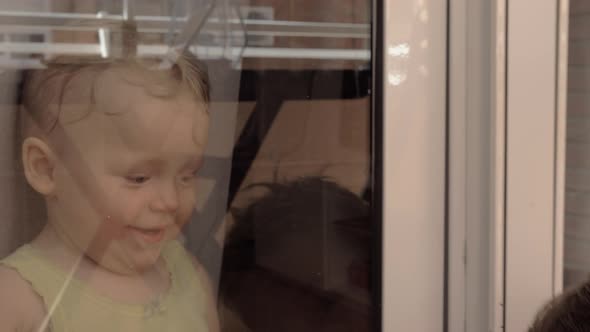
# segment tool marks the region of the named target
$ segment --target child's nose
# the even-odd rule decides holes
[[[172,184],[164,183],[158,189],[157,197],[154,201],[152,205],[154,210],[166,212],[174,212],[178,209],[179,205],[179,200],[176,185]]]

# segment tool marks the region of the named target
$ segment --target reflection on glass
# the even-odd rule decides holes
[[[371,209],[369,95],[370,72],[368,59],[317,59],[305,57],[269,58],[245,58],[242,63],[242,78],[230,191],[230,214],[226,221],[226,234],[219,294],[221,302],[230,313],[221,319],[229,331],[241,329],[231,326],[237,316],[249,331],[370,331],[373,317],[371,259],[373,223]],[[307,1],[294,6],[273,5],[274,19],[290,21],[368,24],[369,2]],[[343,49],[368,50],[370,41],[365,37],[322,38],[274,36],[274,46],[294,49],[314,49],[335,52]],[[407,56],[409,49],[403,44],[390,51],[399,56]]]
[[[369,1],[248,1],[147,1],[54,0],[19,4],[0,1],[0,69],[2,129],[7,134],[0,148],[0,210],[4,211],[0,243],[0,298],[20,297],[20,285],[32,296],[27,312],[34,327],[50,326],[54,332],[69,330],[182,331],[245,331],[369,331],[375,318],[372,293],[380,286],[373,284],[373,235],[371,170]],[[31,169],[50,174],[54,161],[60,165],[62,184],[51,186],[32,176]],[[411,49],[404,43],[390,50],[393,56],[407,57]],[[55,135],[63,146],[53,155],[48,139]]]
[[[212,211],[221,216],[226,209],[230,165],[217,165],[216,172],[203,173],[215,157],[228,159],[231,146],[207,135],[211,131],[233,135],[233,128],[218,121],[235,113],[235,107],[219,110],[218,95],[235,102],[237,95],[237,79],[232,78],[234,60],[203,53],[202,48],[231,49],[235,44],[200,41],[201,32],[212,20],[210,6],[194,7],[182,17],[167,17],[165,23],[179,22],[174,29],[146,28],[149,20],[137,17],[135,10],[142,6],[125,8],[125,16],[108,14],[110,1],[48,1],[48,7],[23,2],[22,8],[2,8],[2,57],[0,61],[2,90],[3,132],[9,133],[2,142],[2,188],[0,206],[7,212],[2,221],[0,275],[0,331],[220,331],[215,288],[220,256],[205,255],[199,248],[201,241],[187,224],[215,224]],[[200,184],[207,181],[221,184],[216,192],[204,192]],[[219,15],[215,17],[218,30],[230,24]],[[95,14],[83,14],[77,6],[82,6]],[[211,234],[201,230],[204,239],[211,239]],[[146,44],[146,34],[150,35],[151,45]],[[231,39],[221,32],[220,40]]]
[[[388,55],[396,57],[405,57],[409,56],[410,50],[410,46],[406,43],[402,43],[388,48]]]

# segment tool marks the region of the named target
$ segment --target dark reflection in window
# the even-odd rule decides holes
[[[227,307],[241,314],[246,324],[256,331],[298,331],[305,330],[328,331],[368,331],[369,319],[368,306],[369,302],[370,232],[369,204],[354,193],[325,178],[319,177],[304,177],[287,183],[269,183],[250,186],[247,190],[261,189],[267,192],[244,208],[234,211],[234,226],[227,239],[222,270],[221,296]]]
[[[371,324],[374,320],[372,272],[373,229],[370,172],[370,126],[369,89],[371,76],[366,63],[355,68],[323,69],[320,63],[317,69],[283,70],[243,70],[241,74],[240,105],[238,112],[236,141],[233,156],[229,195],[230,218],[226,221],[226,232],[219,290],[222,328],[226,331],[371,331]]]

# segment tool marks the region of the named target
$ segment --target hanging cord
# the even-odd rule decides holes
[[[204,25],[217,5],[217,0],[212,0],[205,6],[205,10],[198,12],[194,11],[184,28],[176,39],[172,43],[168,52],[165,56],[162,63],[160,65],[161,68],[168,68],[177,62],[179,56],[188,50],[191,44],[195,41]]]
[[[249,41],[246,24],[241,12],[238,4],[234,3],[231,7],[233,8],[238,18],[241,27],[243,32],[244,43],[240,49],[240,51],[237,58],[236,58],[234,62],[234,67],[241,60],[246,49],[249,45]]]

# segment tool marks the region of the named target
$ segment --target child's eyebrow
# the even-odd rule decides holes
[[[166,159],[158,158],[140,158],[142,159],[133,160],[129,165],[129,169],[134,170],[138,169],[159,170],[163,169],[166,165]],[[187,168],[200,168],[203,163],[203,156],[188,155],[182,159],[186,160],[179,165],[184,169]]]
[[[164,165],[164,161],[162,160],[157,159],[153,158],[145,158],[143,159],[133,160],[129,165],[129,169],[133,170],[142,169],[158,170],[162,168]]]

